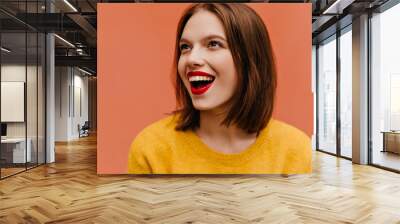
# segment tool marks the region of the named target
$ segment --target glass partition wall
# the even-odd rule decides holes
[[[319,44],[317,52],[318,62],[318,107],[318,149],[329,153],[336,154],[336,105],[336,80],[337,76],[336,71],[336,34]]]
[[[340,74],[340,113],[340,153],[342,157],[352,158],[352,38],[351,25],[341,31],[340,42],[339,56]]]
[[[1,69],[0,78],[1,84],[0,88],[1,92],[0,104],[1,133],[0,156],[0,179],[18,173],[45,163],[45,54],[45,34],[26,24],[17,18],[22,13],[36,13],[43,9],[38,7],[41,1],[28,2],[26,1],[18,1],[18,8],[22,11],[14,15],[3,10],[0,11],[0,40],[1,50],[0,63]]]
[[[400,34],[398,30],[398,24],[400,20],[400,3],[382,12],[374,14],[371,19],[371,80],[370,119],[371,123],[370,130],[370,137],[372,142],[370,152],[370,162],[374,165],[400,172],[400,65],[399,61],[400,43]]]
[[[397,25],[400,20],[400,5],[394,1],[390,1],[375,9],[369,18],[369,30],[368,34],[369,44],[369,85],[368,89],[369,143],[368,164],[400,173],[400,65],[398,57],[400,50],[400,33]],[[325,152],[349,159],[352,157],[352,40],[351,24],[317,45],[317,84],[318,88],[317,99],[317,150]]]
[[[351,144],[352,140],[352,77],[352,39],[351,24],[335,34],[318,44],[316,60],[317,68],[317,113],[317,150],[349,159],[352,157],[352,148]]]
[[[1,176],[2,178],[22,171],[26,169],[26,159],[31,157],[30,152],[25,149],[30,146],[26,144],[26,120],[25,116],[26,74],[26,34],[25,32],[13,33],[8,33],[2,32],[1,37],[2,54],[1,59],[1,115],[2,134],[0,147],[1,153]],[[31,162],[29,158],[27,162]]]

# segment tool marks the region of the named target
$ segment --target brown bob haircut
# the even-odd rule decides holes
[[[238,76],[238,85],[237,90],[230,101],[227,113],[221,124],[228,126],[234,124],[248,133],[258,133],[267,125],[271,118],[274,106],[275,93],[277,82],[276,71],[270,39],[265,25],[262,20],[255,11],[245,4],[237,3],[200,3],[192,5],[185,11],[178,24],[176,39],[174,63],[174,73],[177,108],[172,114],[179,114],[178,122],[175,129],[183,131],[190,129],[194,130],[199,127],[200,121],[200,112],[194,108],[190,95],[186,89],[178,73],[177,66],[181,53],[179,47],[179,42],[183,31],[186,24],[193,14],[202,10],[208,11],[217,16],[223,25]]]

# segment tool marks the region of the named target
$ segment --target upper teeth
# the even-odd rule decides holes
[[[195,81],[212,81],[213,79],[212,77],[204,76],[191,76],[190,78],[189,76],[189,80],[190,82]]]

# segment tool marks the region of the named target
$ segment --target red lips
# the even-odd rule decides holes
[[[191,90],[192,94],[196,95],[200,95],[204,93],[211,87],[212,83],[212,82],[205,84],[206,85],[196,86],[192,85],[192,84],[190,81],[191,86]],[[205,76],[210,77],[214,79],[214,76],[211,75],[207,73],[200,71],[199,71],[188,72],[187,77],[188,79],[193,76]]]

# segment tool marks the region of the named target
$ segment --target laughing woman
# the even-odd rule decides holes
[[[129,157],[128,173],[136,174],[298,174],[311,172],[311,146],[309,137],[301,131],[287,124],[271,118],[273,109],[276,85],[276,74],[271,45],[266,27],[257,13],[245,4],[202,3],[190,6],[184,13],[178,24],[175,55],[176,81],[175,86],[178,108],[172,115],[148,126],[136,137],[131,146]]]

